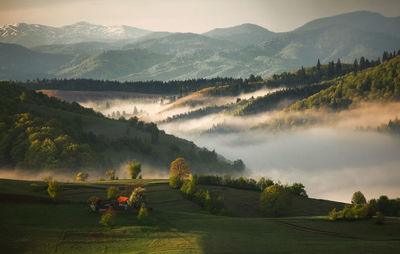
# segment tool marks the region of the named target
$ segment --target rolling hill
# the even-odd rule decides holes
[[[137,119],[123,120],[115,120],[109,119],[91,109],[84,108],[75,103],[70,104],[27,89],[4,82],[1,85],[0,116],[0,166],[12,169],[16,167],[33,172],[43,170],[58,172],[71,173],[81,170],[91,170],[101,172],[113,167],[118,168],[129,160],[136,159],[142,162],[149,175],[154,174],[164,175],[168,174],[169,164],[178,157],[183,157],[189,162],[193,172],[228,172],[235,175],[236,170],[232,163],[212,151],[198,147],[192,142],[169,135],[159,130],[155,124],[142,122]]]
[[[9,79],[13,80],[22,79],[34,79],[40,77],[54,77],[56,72],[64,65],[72,60],[72,57],[67,55],[42,53],[36,52],[16,44],[0,43],[0,80],[5,80]]]
[[[211,38],[223,40],[231,42],[239,46],[244,47],[263,42],[276,38],[280,34],[269,31],[269,30],[257,25],[248,23],[237,26],[226,28],[217,28],[202,34],[203,35]]]
[[[310,199],[296,202],[297,209],[293,212],[304,216],[298,217],[268,218],[251,217],[255,207],[247,205],[258,199],[253,192],[228,188],[215,190],[212,185],[206,187],[230,197],[226,202],[229,206],[235,207],[244,213],[237,217],[216,216],[205,213],[201,208],[192,202],[183,198],[178,191],[169,188],[165,180],[152,179],[107,181],[80,183],[62,183],[64,190],[59,197],[65,202],[51,202],[46,192],[30,192],[30,184],[45,185],[40,181],[21,181],[0,179],[1,203],[3,207],[0,211],[0,229],[6,233],[0,240],[3,250],[10,253],[52,253],[56,252],[65,253],[77,252],[81,253],[120,252],[143,250],[148,253],[174,253],[178,252],[197,253],[240,253],[279,252],[333,253],[346,252],[351,248],[353,253],[395,253],[399,251],[398,239],[399,222],[398,218],[387,218],[384,225],[376,226],[371,220],[350,222],[331,222],[324,216],[306,216],[315,213],[325,215],[323,211],[332,207],[340,207],[344,204],[330,201]],[[108,186],[118,186],[121,190],[128,184],[134,185],[141,184],[145,186],[148,199],[147,207],[154,208],[145,222],[138,221],[136,212],[118,211],[115,220],[116,226],[110,229],[104,229],[98,222],[102,214],[90,214],[84,209],[86,200],[93,195],[105,198]],[[236,195],[236,199],[231,195]]]

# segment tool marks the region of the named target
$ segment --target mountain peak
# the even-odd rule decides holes
[[[217,28],[202,34],[205,36],[217,39],[223,40],[227,40],[235,43],[241,46],[248,46],[254,44],[256,44],[267,41],[276,37],[277,33],[272,32],[265,28],[258,25],[253,24],[249,23],[245,23],[240,25],[224,28]]]
[[[351,26],[360,30],[370,30],[372,29],[377,32],[380,32],[381,29],[388,29],[388,26],[395,31],[400,32],[398,27],[394,27],[397,25],[395,21],[399,19],[399,17],[395,18],[386,17],[378,13],[369,11],[361,10],[363,11],[356,11],[328,17],[321,18],[313,20],[298,28],[294,31],[304,31],[309,30],[320,29],[329,26],[336,25],[340,25]]]

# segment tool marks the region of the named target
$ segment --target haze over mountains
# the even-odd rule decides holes
[[[22,80],[36,78],[82,78],[105,79],[124,81],[149,80],[169,80],[199,78],[208,78],[220,76],[245,78],[252,74],[268,77],[273,74],[296,69],[300,66],[314,65],[318,58],[324,63],[341,58],[342,62],[352,62],[361,56],[376,58],[385,50],[396,50],[400,44],[400,17],[388,18],[376,13],[361,11],[311,21],[298,29],[285,33],[275,33],[257,25],[245,24],[228,28],[218,28],[202,34],[184,33],[154,32],[127,26],[101,26],[82,22],[58,28],[40,25],[19,24],[0,27],[0,79],[11,79]],[[10,45],[10,43],[25,46]]]

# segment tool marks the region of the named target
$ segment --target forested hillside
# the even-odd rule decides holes
[[[171,161],[178,157],[183,157],[189,161],[194,172],[228,172],[233,174],[245,168],[238,168],[232,163],[220,158],[216,152],[198,148],[191,142],[168,135],[158,129],[155,124],[142,122],[136,118],[115,120],[108,119],[90,109],[86,109],[75,103],[67,103],[4,81],[1,85],[2,92],[0,96],[0,166],[10,168],[16,167],[35,171],[43,169],[60,171],[95,170],[104,170],[118,166],[125,161],[133,159],[138,159],[148,165],[153,166],[157,169],[167,169]]]
[[[376,66],[381,63],[380,58],[376,60],[370,60],[360,56],[360,59],[355,59],[353,64],[342,64],[339,58],[336,63],[333,61],[321,66],[319,59],[315,66],[305,68],[303,67],[290,73],[286,72],[274,75],[270,78],[264,80],[259,76],[250,75],[248,79],[233,80],[231,84],[211,88],[202,90],[202,94],[214,97],[237,96],[238,98],[237,102],[224,105],[214,105],[170,117],[166,121],[168,122],[183,119],[190,119],[223,112],[241,116],[255,114],[275,110],[280,110],[290,106],[300,100],[304,99],[329,87],[336,82],[335,78],[340,77],[351,72],[358,72],[368,68]],[[263,96],[247,99],[239,99],[244,94],[259,91],[263,89],[274,89],[277,88],[285,88],[285,89],[269,93]],[[385,61],[394,57],[395,53],[384,52],[382,57]]]
[[[354,104],[364,101],[376,101],[385,102],[399,100],[400,98],[400,55],[397,55],[395,58],[385,61],[378,66],[359,72],[354,72],[341,78],[337,78],[334,85],[329,88],[318,93],[308,98],[298,102],[289,109],[291,110],[318,109],[323,108],[327,108],[335,110],[345,109]]]
[[[330,82],[334,83],[330,87],[319,92],[309,97],[299,101],[293,105],[285,109],[277,115],[258,125],[257,127],[271,131],[288,129],[300,127],[301,128],[317,124],[333,124],[337,119],[337,112],[355,108],[361,103],[377,103],[382,106],[387,103],[400,101],[400,54],[392,58],[385,58],[383,62],[378,66],[369,68],[362,71],[350,73],[341,77],[337,77]],[[395,133],[397,130],[397,121],[395,120],[378,128],[381,132]],[[316,114],[316,111],[322,112],[324,114]],[[328,116],[327,112],[332,113]]]

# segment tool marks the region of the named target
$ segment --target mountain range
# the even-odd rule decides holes
[[[354,59],[363,56],[377,59],[384,50],[398,50],[400,43],[400,17],[385,17],[377,13],[361,11],[314,20],[292,31],[284,33],[275,33],[257,25],[247,24],[226,28],[218,28],[202,34],[186,33],[155,32],[128,26],[107,26],[95,25],[83,22],[57,28],[48,26],[27,24],[7,25],[0,28],[0,79],[11,79],[22,80],[36,78],[87,78],[125,81],[150,80],[179,80],[197,78],[226,77],[245,78],[252,74],[268,77],[275,73],[296,69],[301,66],[312,66],[319,58],[323,64],[339,58],[344,62],[352,63]]]

